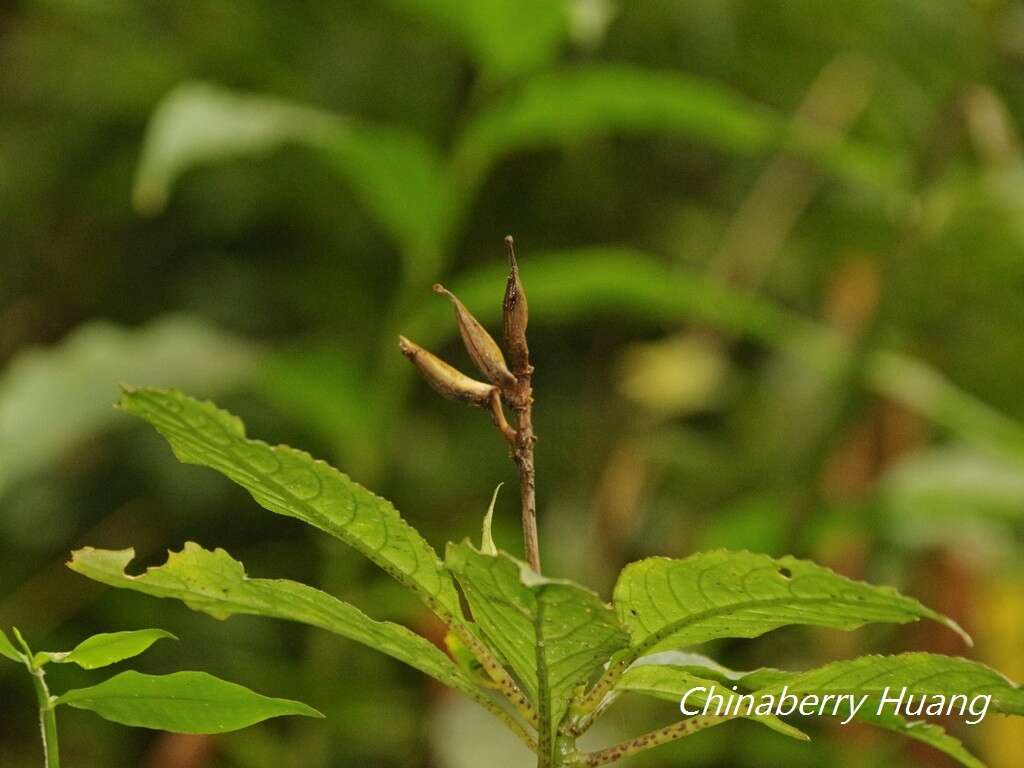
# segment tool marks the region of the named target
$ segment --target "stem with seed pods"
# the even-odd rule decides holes
[[[531,568],[537,573],[541,572],[539,544],[536,516],[536,481],[534,459],[534,444],[536,440],[532,424],[532,375],[534,368],[530,363],[526,335],[528,312],[526,297],[520,280],[512,235],[507,235],[505,240],[510,262],[510,271],[503,304],[504,336],[516,381],[513,393],[508,399],[516,415],[517,427],[513,450],[513,458],[519,471],[523,534],[526,557]]]
[[[488,409],[493,423],[509,445],[519,473],[525,556],[530,566],[538,575],[541,569],[536,514],[536,483],[534,459],[535,438],[532,422],[532,372],[526,338],[528,307],[525,293],[519,277],[513,239],[511,234],[504,239],[511,263],[503,302],[503,335],[509,362],[496,342],[459,299],[439,283],[432,289],[452,302],[460,335],[471,358],[489,382],[472,379],[405,337],[400,337],[400,348],[433,388],[445,397]],[[503,412],[503,400],[515,414],[515,426],[510,425]]]

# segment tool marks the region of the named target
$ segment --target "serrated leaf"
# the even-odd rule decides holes
[[[93,711],[108,720],[126,725],[180,733],[203,734],[221,733],[240,729],[273,717],[292,715],[323,717],[320,712],[300,702],[263,696],[235,683],[228,682],[202,672],[186,671],[155,677],[128,670],[95,686],[71,690],[56,698],[55,703]]]
[[[618,690],[638,693],[673,702],[678,707],[683,693],[699,688],[722,692],[715,680],[703,678],[680,667],[668,667],[656,665],[639,664],[630,668],[619,681],[616,686]],[[808,736],[798,729],[773,715],[752,715],[733,715],[733,717],[752,720],[786,736],[804,741],[809,740]],[[708,695],[700,693],[693,693],[688,697],[687,704],[691,708],[703,707]],[[732,690],[726,690],[726,694],[731,694]]]
[[[442,567],[433,548],[408,524],[388,501],[373,494],[336,469],[302,451],[285,446],[273,446],[247,438],[242,420],[208,402],[199,402],[177,391],[154,389],[125,390],[119,404],[122,409],[151,423],[168,441],[179,461],[213,468],[246,489],[258,503],[270,511],[302,520],[344,541],[416,593],[431,607],[446,615],[458,615],[458,600],[449,574]]]
[[[496,79],[508,77],[530,71],[551,63],[567,35],[567,10],[565,0],[475,0],[469,3],[458,0],[390,0],[394,5],[436,23],[463,44],[486,75]]]
[[[634,655],[665,649],[681,648],[724,637],[753,638],[785,625],[802,624],[851,630],[872,622],[906,623],[929,617],[959,633],[968,643],[970,639],[956,623],[888,587],[880,587],[847,579],[820,565],[790,557],[776,558],[750,553],[719,550],[694,555],[681,560],[656,557],[628,565],[620,575],[613,594],[618,617],[631,631]]]
[[[139,630],[97,634],[85,640],[69,652],[41,652],[36,654],[36,664],[44,664],[49,662],[62,663],[74,663],[85,669],[97,669],[139,655],[160,639],[178,639],[172,634],[160,629],[145,629]]]
[[[458,162],[478,176],[500,157],[514,150],[561,144],[595,135],[614,134],[678,136],[741,155],[754,155],[784,146],[810,157],[843,176],[896,192],[903,184],[903,163],[889,154],[848,142],[840,144],[809,129],[794,135],[787,118],[765,106],[756,104],[723,84],[678,72],[656,71],[614,64],[593,64],[563,69],[533,77],[518,91],[498,102],[471,124],[457,149]]]
[[[536,705],[541,722],[541,749],[545,748],[545,731],[549,740],[562,718],[577,687],[586,683],[613,653],[628,643],[628,637],[610,608],[594,593],[571,582],[540,577],[523,563],[502,552],[494,556],[481,553],[466,541],[460,544],[448,544],[446,563],[460,583],[479,630],[508,663]]]
[[[110,406],[110,386],[118,381],[157,380],[214,394],[247,379],[253,372],[260,353],[254,344],[221,331],[198,319],[181,315],[168,315],[137,328],[126,328],[106,322],[85,323],[54,346],[27,349],[14,357],[0,377],[0,493],[18,479],[53,464],[81,440],[118,422],[118,416]]]
[[[281,579],[254,579],[247,576],[242,563],[234,559],[224,549],[208,550],[188,541],[181,552],[172,552],[164,565],[149,568],[138,576],[130,576],[124,571],[135,555],[132,549],[116,551],[86,548],[73,552],[69,567],[82,575],[111,586],[130,589],[156,597],[179,599],[194,610],[202,611],[221,619],[238,613],[284,619],[318,627],[363,644],[399,660],[450,686],[464,690],[473,686],[445,654],[424,638],[397,624],[373,620],[355,607],[321,591],[297,582]]]
[[[9,639],[4,631],[0,629],[0,655],[1,655],[15,662],[19,663],[23,662],[23,656],[14,646]]]
[[[182,175],[196,166],[242,157],[262,157],[287,144],[304,145],[317,151],[348,181],[374,218],[407,249],[417,250],[433,246],[447,216],[448,188],[435,150],[418,136],[398,129],[367,126],[320,110],[269,97],[238,93],[209,83],[187,82],[170,92],[157,108],[150,123],[136,176],[134,202],[141,211],[155,213],[163,209],[174,185]]]
[[[924,653],[911,653],[892,656],[869,656],[833,663],[805,672],[789,672],[767,668],[747,673],[728,671],[716,663],[696,655],[665,653],[650,657],[626,671],[616,687],[676,700],[696,685],[694,673],[711,673],[719,687],[714,692],[725,695],[732,694],[732,685],[755,695],[778,695],[784,687],[793,695],[867,695],[868,699],[857,711],[855,719],[920,741],[948,755],[969,768],[984,768],[984,764],[966,750],[962,743],[939,726],[914,717],[912,722],[895,713],[889,704],[879,712],[880,697],[888,686],[891,695],[896,695],[905,685],[909,695],[946,696],[992,694],[992,711],[1020,714],[1024,711],[1024,689],[984,665],[964,659]],[[833,716],[845,719],[851,714],[848,706]]]
[[[888,687],[893,694],[905,686],[909,694],[933,696],[965,694],[969,696],[992,695],[990,710],[1007,714],[1024,715],[1024,688],[983,664],[962,658],[926,653],[905,653],[891,656],[874,655],[836,662],[804,672],[789,672],[772,669],[761,669],[745,675],[739,682],[743,687],[763,691],[776,691],[785,686],[798,695],[806,693],[845,693],[868,694],[874,702]]]

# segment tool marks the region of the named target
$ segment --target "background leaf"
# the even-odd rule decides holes
[[[37,663],[55,662],[60,663],[74,663],[83,668],[89,670],[104,667],[141,654],[158,640],[164,638],[177,639],[173,634],[160,629],[144,629],[139,630],[97,634],[83,641],[70,652],[43,652],[36,654]]]
[[[551,63],[567,35],[568,3],[564,0],[482,0],[470,3],[452,0],[390,0],[396,7],[435,23],[462,43],[486,76],[497,80],[527,72]]]
[[[299,702],[263,696],[235,683],[228,682],[202,672],[185,671],[162,676],[147,675],[132,671],[119,674],[95,686],[71,690],[56,698],[56,703],[92,711],[108,720],[126,725],[182,733],[204,734],[221,733],[240,729],[270,718],[288,715],[323,717],[317,710]]]
[[[0,630],[0,654],[9,659],[15,662],[21,663],[24,660],[22,654],[16,649],[7,636],[6,633]]]
[[[101,321],[84,325],[55,346],[27,350],[13,360],[0,377],[0,493],[24,475],[50,466],[80,440],[117,422],[117,414],[110,407],[110,394],[117,381],[155,381],[168,382],[213,394],[235,385],[251,376],[259,354],[257,345],[218,330],[196,318],[172,314],[132,330]],[[39,424],[59,424],[59,429],[42,429]]]
[[[209,83],[185,83],[167,95],[154,114],[148,130],[135,184],[134,201],[138,209],[152,213],[162,211],[178,178],[196,166],[243,157],[263,157],[289,143],[314,148],[346,179],[377,221],[407,249],[415,253],[434,247],[447,215],[448,195],[436,152],[418,136],[395,128],[372,127],[309,107],[292,104],[282,100],[230,91]]]
[[[610,134],[671,136],[699,140],[703,145],[742,155],[754,155],[784,146],[813,157],[844,176],[892,191],[902,185],[900,162],[883,152],[843,146],[806,128],[794,134],[780,114],[743,96],[720,83],[687,74],[629,67],[621,64],[589,64],[537,76],[487,110],[470,125],[456,150],[456,161],[478,178],[499,158],[515,150],[532,149]]]

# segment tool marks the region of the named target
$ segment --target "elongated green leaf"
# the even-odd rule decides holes
[[[260,353],[255,345],[220,331],[195,318],[170,314],[138,328],[125,328],[105,322],[94,322],[81,326],[55,346],[30,349],[15,356],[0,377],[0,494],[14,481],[52,465],[82,439],[117,422],[117,415],[110,407],[110,388],[117,381],[154,380],[215,394],[250,378]]]
[[[6,635],[7,634],[0,629],[0,655],[1,655],[13,661],[20,663],[23,661],[23,656],[17,650]]]
[[[1024,716],[1024,688],[983,664],[962,658],[926,653],[906,653],[890,656],[873,655],[833,663],[804,672],[795,673],[772,669],[761,669],[745,675],[739,682],[744,688],[770,692],[781,690],[784,685],[795,694],[851,693],[868,696],[876,712],[884,695],[898,696],[902,688],[906,687],[908,695],[925,696],[992,696],[989,711]],[[891,711],[894,705],[884,704],[884,710]]]
[[[56,698],[56,703],[93,711],[108,720],[126,725],[183,733],[202,734],[221,733],[240,729],[273,717],[288,715],[323,717],[320,712],[300,702],[263,696],[235,683],[228,682],[202,672],[186,671],[155,677],[128,670],[94,686],[70,691]]]
[[[1024,465],[1003,460],[1000,456],[963,447],[945,447],[915,454],[897,465],[883,478],[881,485],[881,500],[888,516],[896,522],[908,516],[924,522],[934,523],[937,518],[978,517],[994,519],[1017,520],[1024,517]]]
[[[567,0],[475,0],[471,3],[460,0],[391,0],[392,4],[437,24],[462,43],[488,76],[495,78],[503,78],[529,71],[551,63],[567,34]]]
[[[272,446],[260,441],[247,439],[242,421],[208,402],[200,402],[175,391],[152,389],[126,390],[119,403],[121,408],[150,422],[168,441],[180,461],[214,468],[247,490],[257,502],[270,511],[302,520],[344,541],[415,592],[432,608],[448,614],[458,614],[458,601],[450,576],[443,570],[435,552],[419,533],[405,522],[390,503],[372,493],[323,461],[315,461],[309,454],[286,446]]]
[[[150,568],[138,576],[130,576],[124,571],[135,555],[132,549],[116,551],[86,548],[73,552],[69,567],[82,575],[111,586],[130,589],[156,597],[179,599],[190,607],[221,619],[237,613],[279,618],[318,627],[361,643],[404,662],[450,686],[465,690],[471,683],[444,653],[424,638],[397,624],[373,620],[355,607],[321,591],[297,582],[280,579],[253,579],[246,575],[243,565],[221,549],[210,551],[188,541],[181,552],[171,552],[165,565]]]
[[[549,73],[532,78],[518,91],[482,114],[468,129],[457,151],[458,162],[478,176],[499,157],[514,150],[560,144],[599,134],[651,134],[695,139],[722,150],[752,156],[785,145],[850,178],[895,190],[901,186],[901,161],[865,147],[836,143],[809,131],[792,134],[784,117],[773,110],[749,100],[722,84],[676,72],[655,71],[610,64],[593,64]]]
[[[652,558],[628,565],[621,573],[614,591],[614,603],[620,620],[631,630],[634,653],[685,647],[724,637],[753,638],[784,625],[805,624],[851,630],[872,622],[906,623],[926,617],[948,626],[969,642],[969,636],[954,622],[890,588],[852,581],[816,564],[790,557],[776,559],[758,554],[720,550],[695,555],[685,559]]]
[[[679,707],[683,693],[691,692],[687,699],[687,707],[692,711],[696,708],[703,708],[710,692],[723,693],[716,681],[703,678],[680,667],[668,667],[655,665],[639,664],[630,668],[616,686],[618,690],[640,693],[672,702]],[[754,721],[791,738],[807,741],[809,737],[801,731],[773,715],[744,714],[733,715]],[[732,690],[726,690],[725,694],[731,694]]]
[[[541,749],[548,748],[554,730],[566,712],[574,691],[591,677],[615,651],[626,645],[628,637],[610,608],[594,593],[572,582],[542,578],[522,563],[502,552],[494,556],[481,553],[467,542],[448,545],[446,563],[458,579],[480,630],[492,646],[500,652],[536,704],[541,723]]]
[[[365,126],[330,113],[268,97],[237,93],[208,83],[184,83],[166,96],[155,112],[148,130],[134,188],[135,205],[142,211],[154,213],[163,209],[176,181],[187,171],[199,165],[235,158],[264,156],[287,144],[305,145],[318,151],[349,181],[371,214],[403,245],[414,250],[433,244],[444,221],[449,196],[436,151],[418,136],[396,129]]]
[[[141,630],[97,634],[85,640],[69,652],[43,652],[36,654],[36,664],[52,662],[61,663],[74,663],[85,669],[94,669],[110,665],[141,654],[161,638],[178,639],[172,634],[160,629],[145,629]]]
[[[963,659],[924,653],[909,653],[893,656],[870,656],[834,663],[806,672],[789,672],[767,668],[748,673],[734,672],[693,654],[659,654],[627,670],[617,685],[618,689],[638,692],[678,701],[682,695],[696,686],[708,687],[707,694],[732,695],[734,686],[755,696],[777,696],[784,691],[796,697],[853,696],[863,701],[852,715],[854,719],[921,741],[947,754],[969,768],[983,768],[983,763],[968,752],[961,742],[939,726],[923,721],[929,705],[936,706],[931,716],[938,716],[938,707],[948,707],[954,696],[966,698],[966,717],[973,719],[969,707],[981,707],[982,701],[969,702],[977,696],[992,696],[988,711],[1021,714],[1024,710],[1024,689],[984,665]],[[881,696],[898,699],[905,688],[907,697],[929,697],[919,713],[915,703],[907,719],[905,709],[897,713],[892,703],[881,704]],[[834,698],[820,707],[821,714],[848,720],[852,716],[848,700]],[[961,699],[954,701],[952,715],[960,718]],[[715,678],[711,684],[694,675],[704,672]],[[702,703],[708,696],[690,696],[693,702]]]

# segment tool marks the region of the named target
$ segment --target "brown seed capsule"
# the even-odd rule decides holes
[[[507,281],[503,305],[503,327],[505,344],[512,370],[517,375],[528,373],[530,368],[526,334],[529,312],[525,293],[519,275],[512,236],[508,235],[505,239],[510,261],[510,271]]]
[[[433,288],[434,292],[448,297],[453,304],[458,327],[466,349],[477,368],[494,384],[504,388],[514,386],[516,380],[508,368],[500,348],[493,338],[455,295],[439,284],[435,284]]]
[[[423,377],[434,390],[447,398],[481,406],[489,406],[495,387],[467,376],[436,356],[403,336],[399,336],[399,345],[402,352],[417,368]]]

